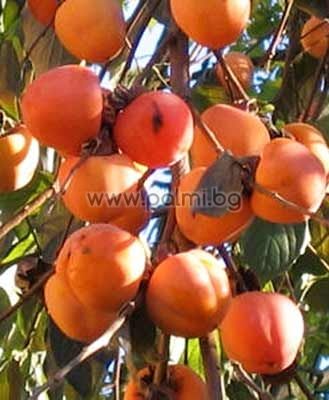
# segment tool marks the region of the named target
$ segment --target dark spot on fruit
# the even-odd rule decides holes
[[[164,123],[163,119],[163,115],[156,102],[153,102],[153,106],[154,110],[152,116],[152,124],[154,133],[158,133],[159,131],[162,127]]]
[[[82,254],[87,254],[91,253],[91,249],[88,247],[83,247],[82,250]]]
[[[81,240],[84,240],[86,237],[85,233],[84,235],[83,233],[80,237]]]
[[[67,259],[69,259],[71,256],[71,251],[68,251],[67,255]]]

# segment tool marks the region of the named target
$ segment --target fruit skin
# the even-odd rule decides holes
[[[193,214],[191,201],[189,201],[189,194],[193,194],[206,170],[205,166],[193,169],[186,175],[182,177],[179,186],[177,193],[177,205],[175,210],[177,223],[180,230],[186,238],[198,245],[218,245],[226,241],[234,240],[250,225],[253,220],[254,216],[250,206],[250,201],[245,197],[242,198],[241,209],[237,211],[230,210],[224,215],[217,217],[213,217],[201,214]]]
[[[250,87],[252,79],[254,68],[252,61],[249,56],[244,54],[240,52],[236,52],[232,51],[224,56],[225,61],[237,78],[244,89],[248,89]],[[216,73],[219,80],[222,86],[224,87],[226,91],[230,92],[227,81],[226,83],[224,72],[220,64],[217,64],[216,69]],[[236,91],[234,85],[229,85],[234,94]]]
[[[55,30],[58,37],[69,52],[80,59],[85,59],[90,62],[103,62],[114,55],[123,47],[125,39],[125,23],[122,10],[118,0],[66,0],[59,8],[56,14],[55,23]]]
[[[231,298],[231,292],[228,278],[224,269],[215,257],[202,250],[192,250],[168,257],[157,266],[150,280],[146,294],[146,300],[147,310],[153,322],[166,333],[186,337],[199,337],[204,336],[213,331],[224,316]]]
[[[77,298],[72,291],[65,279],[55,274],[46,283],[44,292],[47,309],[52,318],[61,331],[71,338],[83,342],[91,342],[101,335],[110,325],[115,320],[116,316],[114,313],[109,313],[94,309],[85,307]]]
[[[138,182],[142,175],[141,171],[137,169],[132,161],[125,154],[115,154],[108,156],[92,156],[85,160],[74,173],[62,198],[65,205],[73,215],[80,219],[94,223],[105,222],[110,222],[113,224],[125,229],[134,234],[138,232],[148,219],[149,213],[142,199],[142,192],[137,191]],[[80,158],[76,157],[68,157],[61,165],[59,171],[59,183],[62,188],[73,168],[79,162]],[[119,204],[108,205],[106,195],[108,195],[110,202],[111,196],[118,196]],[[99,206],[92,202],[93,195],[97,195],[102,200]],[[134,196],[136,203],[128,204],[130,196]],[[127,196],[126,202],[123,196]]]
[[[26,127],[22,125],[18,127],[16,132],[4,137],[0,138],[0,193],[14,191],[20,189],[26,185],[31,181],[39,163],[39,157],[40,155],[38,142],[33,138],[27,130]]]
[[[294,137],[297,141],[305,145],[321,162],[324,168],[327,176],[329,172],[329,149],[327,144],[321,132],[313,126],[309,124],[296,122],[298,123],[291,123],[284,126],[283,130]]]
[[[38,21],[44,25],[49,25],[54,19],[56,12],[58,3],[57,0],[29,0],[27,1],[28,7],[29,9],[32,14]]]
[[[205,1],[195,0],[170,0],[171,13],[177,24],[190,38],[203,45],[215,49],[219,49],[236,41],[246,26],[249,18],[250,10],[250,0],[209,0]]]
[[[169,388],[173,388],[172,400],[209,400],[206,386],[202,379],[190,368],[184,365],[179,364],[177,365],[171,365],[168,367],[169,379]],[[124,394],[124,400],[144,400],[146,398],[140,386],[147,385],[146,382],[151,380],[150,372],[148,368],[144,368],[138,372],[136,379],[132,379],[129,381]],[[142,384],[138,384],[140,380]]]
[[[317,211],[320,206],[325,194],[326,182],[326,175],[323,167],[319,160],[302,144],[287,138],[279,138],[271,141],[265,148],[261,159],[258,165],[255,178],[256,183],[280,195],[287,200],[296,204],[313,212]],[[294,223],[301,222],[308,219],[308,216],[285,206],[275,199],[255,189],[251,197],[251,205],[254,213],[261,218],[276,223]]]
[[[250,373],[257,373],[270,375],[278,373],[290,366],[295,359],[303,337],[304,331],[303,317],[297,306],[287,297],[277,293],[247,292],[233,298],[228,311],[220,326],[220,331],[223,348],[229,358],[242,363],[243,368]]]
[[[301,35],[301,43],[304,50],[312,56],[316,58],[320,58],[324,57],[328,48],[329,42],[329,23],[314,16],[313,16],[307,20],[302,30]]]
[[[210,107],[202,113],[201,118],[215,134],[217,138],[226,150],[231,150],[232,154],[240,157],[251,156],[256,156],[261,154],[265,145],[270,142],[270,137],[266,127],[257,116],[228,105],[220,104]],[[191,149],[191,158],[193,167],[208,166],[212,164],[216,159],[217,155],[212,144],[200,129],[196,126],[195,131],[194,140]]]
[[[132,300],[136,294],[144,272],[146,259],[144,247],[139,240],[128,232],[109,224],[95,224],[80,229],[72,234],[66,241],[58,257],[56,264],[56,273],[65,278],[73,292],[80,302],[86,306],[109,312],[117,313],[126,302]]]
[[[22,99],[21,105],[23,120],[32,135],[39,140],[41,144],[52,147],[65,155],[80,155],[81,145],[85,142],[96,137],[100,129],[103,104],[102,93],[97,76],[87,68],[75,65],[68,65],[55,68],[42,74],[27,87]]]
[[[192,143],[193,137],[193,117],[188,107],[184,101],[174,94],[157,91],[142,94],[134,100],[118,115],[114,128],[114,137],[120,149],[136,162],[152,168],[165,167],[177,161],[183,157],[189,149]]]

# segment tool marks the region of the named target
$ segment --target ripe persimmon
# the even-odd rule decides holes
[[[220,326],[220,331],[223,348],[229,358],[242,364],[243,368],[250,373],[271,374],[276,374],[290,366],[295,359],[303,337],[304,331],[303,317],[296,304],[287,297],[277,293],[247,292],[234,297]]]
[[[192,250],[170,256],[160,263],[155,270],[150,280],[146,294],[146,300],[147,310],[153,322],[168,334],[187,337],[197,337],[204,336],[214,330],[224,316],[231,298],[231,291],[228,277],[222,265],[215,257],[203,250]]]
[[[25,126],[20,125],[16,132],[4,137],[0,137],[0,192],[14,191],[20,189],[29,183],[33,177],[39,162],[39,146],[37,140],[34,139],[27,130]]]
[[[74,172],[74,168],[79,162],[80,158],[76,157],[68,157],[61,165],[59,171],[59,182],[62,187],[72,173],[72,175],[64,194],[62,198],[65,205],[73,215],[83,220],[95,223],[102,222],[109,222],[122,228],[127,228],[130,232],[134,234],[141,228],[148,218],[148,212],[143,198],[143,194],[142,190],[138,190],[138,181],[142,176],[142,172],[136,168],[133,162],[125,154],[114,154],[109,156],[89,156]]]
[[[179,228],[186,238],[198,245],[217,245],[226,241],[235,240],[252,222],[254,215],[251,209],[249,199],[240,195],[224,194],[227,198],[227,202],[230,203],[228,212],[222,216],[216,217],[206,215],[192,212],[194,193],[200,181],[206,170],[205,166],[193,169],[187,174],[181,178],[177,193],[176,219]]]
[[[325,194],[326,184],[326,173],[321,163],[314,154],[312,154],[308,148],[299,142],[286,138],[278,138],[273,140],[265,147],[259,164],[256,171],[255,179],[256,183],[289,201],[312,212],[317,211],[321,204]],[[254,189],[251,199],[251,205],[254,213],[261,218],[276,223],[294,223],[301,222],[310,218],[301,212],[284,205],[276,199],[256,188]]]
[[[42,74],[28,86],[23,96],[21,105],[23,120],[31,134],[35,137],[44,145],[52,147],[64,154],[79,155],[83,143],[96,137],[100,129],[103,105],[102,93],[97,76],[88,68],[75,65],[67,65],[52,69]]]
[[[177,24],[190,38],[203,45],[215,49],[219,49],[236,41],[246,26],[249,18],[250,10],[250,0],[228,0],[224,1],[218,0],[209,0],[205,1],[195,0],[170,0],[171,13]]]
[[[53,22],[59,2],[58,0],[28,0],[27,3],[29,9],[32,14],[38,21],[44,25],[47,25]]]
[[[79,59],[85,59],[91,62],[103,62],[114,55],[123,47],[125,39],[125,23],[121,6],[119,0],[66,0],[59,8],[56,14],[55,21],[55,30],[58,37],[67,50]]]
[[[61,331],[71,338],[83,342],[91,342],[101,335],[110,325],[115,320],[116,316],[114,313],[110,313],[99,310],[86,307],[79,301],[68,284],[65,279],[55,274],[46,283],[44,292],[46,305],[48,312]]]
[[[188,106],[182,99],[173,94],[159,91],[143,93],[134,100],[118,114],[114,129],[114,136],[119,148],[132,159],[137,162],[152,168],[163,167],[167,166],[181,159],[187,152],[192,144],[193,136],[193,118]]]
[[[111,313],[117,313],[124,303],[131,300],[136,294],[144,272],[146,259],[144,247],[138,238],[123,230],[110,224],[95,224],[80,229],[69,236],[59,254],[56,264],[56,273],[65,279],[74,294],[84,306],[98,309]]]
[[[270,142],[270,137],[267,128],[257,116],[247,112],[228,105],[218,104],[209,108],[202,113],[201,117],[205,124],[209,127],[226,150],[230,150],[234,155],[239,157],[250,156],[256,156],[261,154],[265,145]],[[194,140],[191,149],[191,159],[194,167],[204,166],[208,166],[216,160],[217,156],[216,152],[212,144],[199,127],[196,126]]]
[[[172,400],[209,400],[206,384],[203,381],[192,369],[184,365],[179,364],[177,365],[170,365],[168,368],[168,376],[167,383],[168,389],[171,389],[172,396]],[[149,368],[145,368],[140,370],[135,378],[130,380],[125,390],[124,400],[143,400],[147,398],[147,389],[152,380],[152,374]]]
[[[304,50],[311,55],[316,58],[320,58],[324,57],[327,51],[329,44],[329,22],[325,20],[320,19],[312,15],[306,22],[302,30],[301,37],[301,43]]]
[[[283,130],[294,137],[297,141],[305,145],[321,162],[324,168],[327,176],[329,172],[329,149],[325,139],[320,131],[312,125],[305,123],[295,122],[297,123],[290,123],[284,126]]]
[[[252,61],[248,55],[238,52],[232,51],[224,56],[225,61],[227,65],[232,71],[235,75],[244,89],[248,89],[250,87],[252,79],[254,68]],[[219,64],[217,64],[216,69],[216,74],[221,84],[225,89],[227,91],[229,91],[229,87],[227,82],[225,79],[225,75],[222,66]],[[230,89],[235,93],[236,91],[234,85],[230,85]]]

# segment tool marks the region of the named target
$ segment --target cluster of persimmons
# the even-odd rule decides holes
[[[55,68],[41,75],[26,88],[21,101],[22,123],[15,133],[0,139],[0,152],[4,167],[0,169],[0,191],[4,192],[20,189],[30,181],[38,164],[39,144],[54,148],[62,157],[58,178],[59,186],[64,187],[62,200],[74,216],[89,223],[68,238],[58,256],[54,273],[45,286],[45,300],[49,313],[61,330],[69,337],[84,342],[92,342],[109,327],[125,304],[135,298],[145,273],[148,250],[138,237],[139,232],[149,219],[150,213],[144,200],[144,188],[140,183],[147,170],[173,166],[189,154],[192,170],[181,177],[176,195],[177,204],[183,204],[184,194],[194,193],[207,170],[221,156],[200,125],[195,125],[190,106],[176,94],[160,91],[140,93],[117,111],[114,122],[107,127],[113,144],[109,153],[87,152],[104,137],[100,135],[104,126],[104,95],[97,76],[89,68],[73,65]],[[229,358],[240,363],[250,373],[275,374],[289,367],[295,359],[303,337],[303,318],[297,306],[287,297],[277,293],[251,292],[234,295],[226,270],[215,257],[200,247],[206,245],[218,246],[226,242],[235,241],[257,216],[273,223],[297,223],[307,220],[310,214],[318,210],[325,195],[329,168],[329,150],[321,133],[313,126],[299,122],[286,124],[282,131],[282,137],[271,139],[268,129],[256,114],[225,104],[217,104],[203,111],[201,119],[224,149],[238,161],[250,157],[258,157],[258,163],[252,178],[251,190],[243,190],[240,210],[228,210],[224,215],[212,216],[194,212],[191,204],[176,207],[175,212],[178,227],[182,234],[199,248],[168,256],[154,268],[145,291],[145,303],[150,318],[165,333],[189,338],[205,336],[218,328],[224,349]],[[31,13],[42,23],[53,25],[58,38],[74,56],[92,62],[102,62],[113,56],[124,46],[125,25],[121,8],[117,0],[67,0],[58,5],[57,0],[28,0]],[[250,0],[231,0],[224,2],[193,0],[170,0],[171,13],[178,26],[193,40],[212,49],[221,48],[234,42],[246,26],[250,11]],[[168,383],[177,395],[177,400],[208,399],[204,382],[186,366],[177,365],[168,368]],[[323,57],[328,45],[328,25],[313,17],[306,23],[300,43],[314,57]],[[230,53],[224,58],[244,89],[250,85],[253,69],[251,59],[239,53]],[[127,386],[125,400],[144,398],[152,373],[152,368],[145,368]],[[135,194],[136,204],[128,206],[123,198],[112,208],[105,202],[96,206],[90,202],[87,193]],[[232,90],[222,67],[215,68],[219,79],[226,90]],[[291,207],[278,199],[277,195],[296,206]]]

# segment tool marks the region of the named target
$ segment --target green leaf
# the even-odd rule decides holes
[[[6,40],[1,44],[0,51],[0,108],[3,108],[6,112],[13,117],[17,117],[16,97],[19,93],[20,71],[20,66],[18,58],[14,47],[12,41]]]
[[[329,263],[329,228],[315,221],[310,221],[310,227],[312,242],[312,244],[315,249],[320,257],[328,263]],[[329,201],[327,198],[323,204],[321,209],[319,215],[329,220]]]
[[[256,219],[246,232],[242,236],[240,240],[240,245],[242,261],[250,267],[255,272],[263,284],[281,274],[289,269],[294,261],[304,252],[309,240],[307,225],[306,223],[281,225],[267,222],[260,219]]]
[[[329,278],[326,278],[315,281],[307,293],[305,298],[305,302],[311,307],[312,311],[322,312],[323,313],[329,313],[329,298],[328,294],[329,292]]]
[[[33,44],[37,41],[37,43],[32,52],[30,52],[30,58],[34,66],[36,75],[49,70],[60,65],[80,63],[79,61],[67,52],[58,40],[53,30],[50,27],[44,35],[42,35],[46,27],[36,21],[27,9],[24,9],[21,15],[22,21],[22,27],[25,39],[25,49],[29,50]]]
[[[5,320],[0,323],[0,343],[1,345],[8,336],[11,330],[13,322],[14,322],[14,316],[11,316]],[[1,314],[6,311],[11,307],[11,305],[8,294],[7,293],[1,286],[0,289],[0,314]]]
[[[49,318],[48,335],[49,335],[50,347],[56,363],[61,369],[70,361],[82,351],[83,344],[72,340],[63,334]],[[83,362],[72,370],[67,376],[67,380],[82,397],[86,397],[91,393],[93,380],[91,367],[89,362]]]
[[[146,311],[146,307],[144,306],[135,310],[129,319],[129,330],[130,342],[132,349],[132,351],[139,354],[139,357],[143,357],[147,358],[155,352],[155,348],[156,330],[155,326],[148,316]]]
[[[47,173],[38,171],[35,175],[32,181],[28,185],[21,189],[13,192],[5,193],[0,195],[0,222],[5,222],[11,218],[14,214],[32,200],[51,186],[52,180],[52,176]]]
[[[231,381],[229,385],[228,385],[226,389],[226,393],[227,395],[230,400],[251,400],[255,398],[250,394],[250,393],[247,388],[243,383],[235,381]]]
[[[192,369],[198,374],[203,377],[205,376],[204,374],[204,370],[202,357],[199,343],[199,339],[188,339],[187,350],[187,365]],[[180,363],[184,363],[184,354],[181,358]]]

